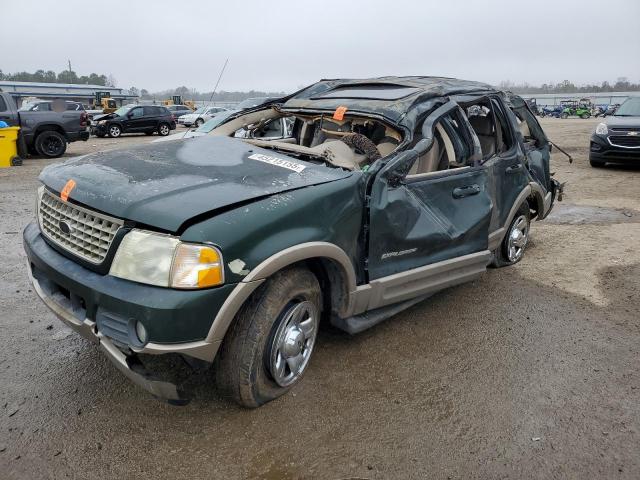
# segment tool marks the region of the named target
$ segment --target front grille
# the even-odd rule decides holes
[[[610,143],[615,146],[630,147],[640,147],[640,135],[634,136],[630,135],[622,136],[618,135],[616,136],[610,136],[609,139]]]
[[[616,132],[623,132],[632,131],[636,131],[640,132],[640,127],[635,127],[628,126],[624,127],[610,127],[609,129]]]
[[[121,220],[104,215],[63,201],[59,198],[45,189],[39,204],[39,221],[42,233],[52,242],[83,259],[97,265],[103,261],[118,230],[124,224]],[[68,234],[63,230],[69,230]],[[63,223],[67,224],[61,227]]]

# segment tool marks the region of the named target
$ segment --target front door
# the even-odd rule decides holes
[[[144,118],[144,112],[143,107],[135,107],[128,112],[126,118],[123,123],[123,132],[139,132],[143,130]]]
[[[408,273],[416,269],[427,276],[445,270],[459,268],[458,259],[483,270],[488,260],[488,235],[493,205],[485,167],[479,165],[477,141],[461,109],[451,101],[447,109],[439,109],[424,121],[416,135],[432,142],[427,151],[409,150],[390,163],[378,175],[371,190],[370,209],[368,273],[370,281],[396,274]],[[410,277],[414,287],[421,278]],[[421,268],[430,265],[438,265],[436,270]],[[393,298],[389,297],[385,303],[392,303]]]

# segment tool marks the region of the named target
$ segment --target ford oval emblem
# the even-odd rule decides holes
[[[72,227],[65,221],[63,220],[59,222],[59,227],[60,229],[64,234],[69,235],[71,234],[73,230]]]

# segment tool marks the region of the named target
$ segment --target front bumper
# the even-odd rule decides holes
[[[615,145],[610,142],[609,135],[602,135],[592,134],[590,142],[589,160],[600,162],[625,163],[640,162],[640,148],[636,147],[624,147]]]
[[[180,291],[142,285],[90,271],[57,252],[45,242],[36,223],[32,222],[25,229],[23,235],[24,246],[28,259],[28,272],[36,293],[61,321],[91,342],[98,345],[117,368],[136,384],[155,396],[173,402],[178,402],[186,399],[174,383],[159,380],[157,374],[149,372],[144,366],[138,354],[169,354],[174,353],[211,363],[214,358],[221,341],[208,341],[206,338],[215,314],[235,285],[228,285],[215,289],[196,291]],[[136,338],[134,325],[136,321],[141,321],[149,331],[150,341],[144,345]],[[187,333],[184,328],[189,326],[190,319],[201,317],[206,323]],[[172,337],[173,342],[153,343],[155,327],[155,338]],[[156,328],[164,323],[165,333]],[[166,327],[171,327],[172,331],[166,331]]]
[[[99,124],[95,123],[91,125],[90,133],[94,135],[106,135],[107,133],[107,125],[105,124]]]

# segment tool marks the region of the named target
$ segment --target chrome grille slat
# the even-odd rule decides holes
[[[45,189],[39,204],[39,221],[42,232],[48,239],[66,250],[91,263],[98,264],[102,262],[106,256],[116,234],[123,224],[122,220],[107,216],[63,201],[58,197]],[[64,233],[60,228],[60,221],[65,221],[71,228],[71,234]]]

